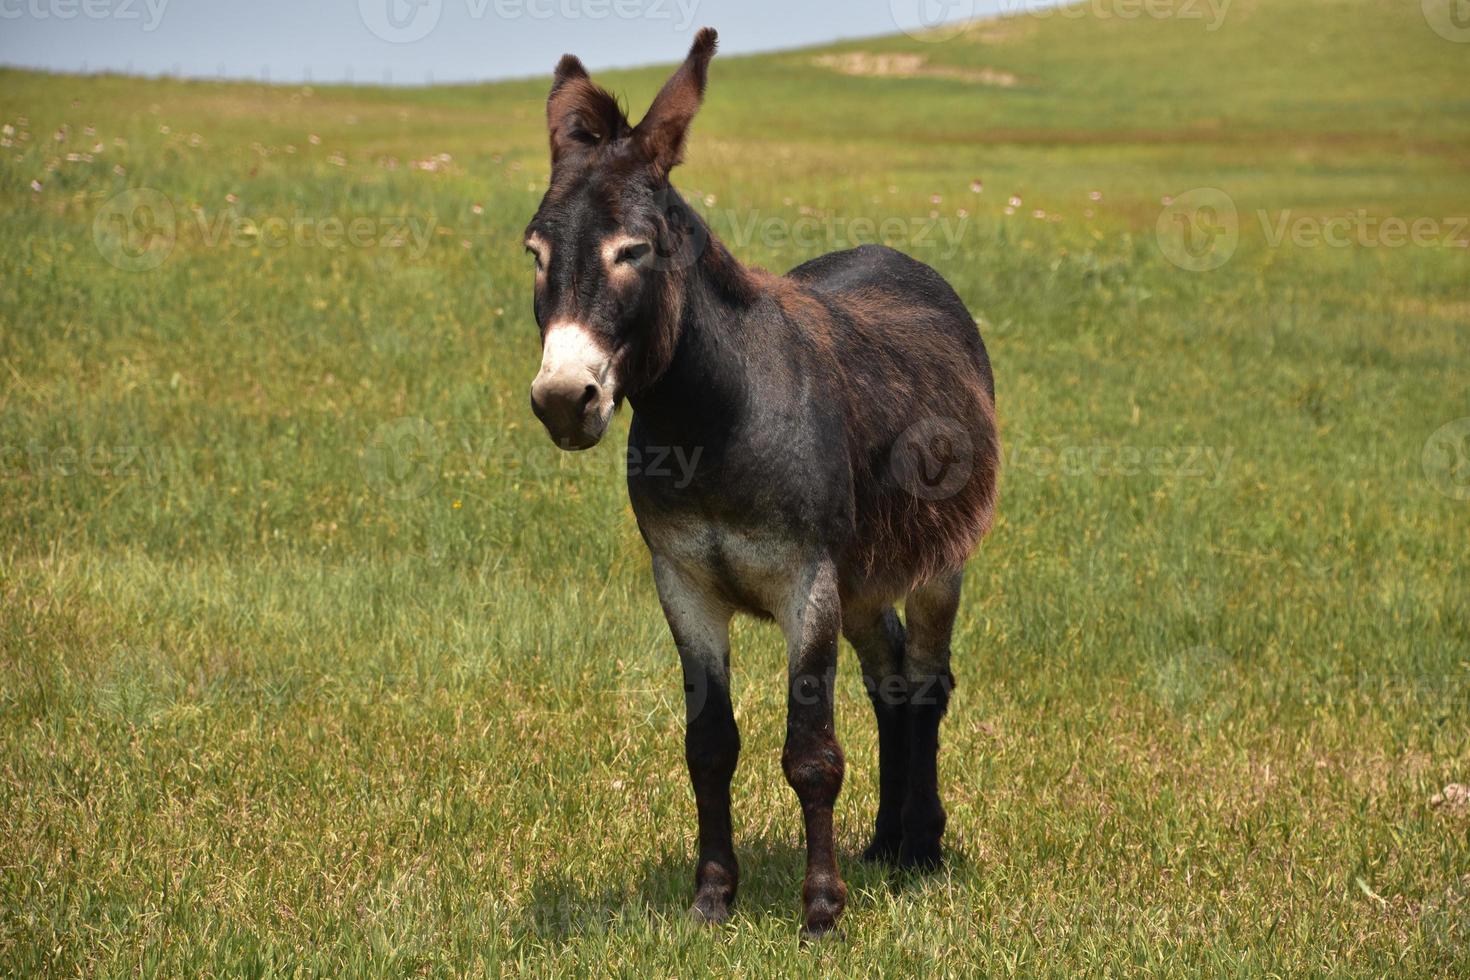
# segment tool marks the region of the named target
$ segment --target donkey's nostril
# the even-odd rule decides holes
[[[565,448],[586,448],[596,443],[606,422],[600,402],[604,392],[600,384],[586,380],[586,374],[569,376],[565,373],[539,374],[531,387],[532,410],[554,439]]]

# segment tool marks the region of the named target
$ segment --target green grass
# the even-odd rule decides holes
[[[1444,783],[1470,781],[1469,473],[1442,462],[1431,434],[1470,413],[1470,249],[1437,245],[1270,243],[1279,218],[1432,219],[1443,233],[1470,210],[1466,51],[1429,30],[1418,2],[1236,1],[1214,32],[1197,19],[1019,17],[937,44],[900,36],[816,51],[718,60],[679,183],[744,259],[780,270],[850,241],[855,219],[900,221],[899,245],[942,270],[982,321],[993,354],[1006,453],[1000,520],[971,567],[956,639],[958,689],[940,755],[952,861],[938,877],[898,880],[856,862],[875,808],[874,735],[852,658],[845,655],[837,721],[850,766],[836,821],[850,893],[846,943],[799,949],[800,812],[780,773],[784,648],[770,626],[736,626],[735,699],[746,746],[734,791],[743,888],[732,925],[711,933],[687,925],[695,814],[682,762],[678,672],[619,475],[619,448],[559,455],[529,415],[524,394],[538,359],[522,230],[546,177],[544,80],[424,90],[275,87],[0,72],[0,117],[18,132],[0,158],[0,971],[17,975],[534,973],[1045,972],[1461,974],[1470,970],[1470,815],[1428,801]],[[1218,187],[1239,212],[1239,248],[1214,271],[1180,269],[1156,231],[1163,197]],[[121,269],[106,202],[136,187],[158,191],[174,210],[175,243],[156,269]],[[219,234],[231,211],[254,222],[370,219],[372,240],[338,246]],[[854,77],[812,63],[818,53],[922,54],[918,77]],[[641,111],[664,70],[603,75]],[[934,212],[957,246],[918,239]],[[983,67],[1017,76],[1012,88],[975,81]],[[432,433],[408,459],[391,452],[422,429]],[[443,152],[452,160],[433,172],[409,164]],[[752,217],[777,235],[741,236]]]

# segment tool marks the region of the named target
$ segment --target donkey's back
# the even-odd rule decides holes
[[[993,377],[988,355],[973,317],[950,285],[931,267],[889,247],[869,245],[820,256],[793,269],[786,278],[823,305],[832,361],[842,380],[837,387],[845,402],[849,453],[853,469],[856,534],[844,576],[849,591],[902,594],[908,586],[961,566],[990,526],[994,512],[999,452],[995,423]]]
[[[922,315],[921,329],[931,329],[946,333],[970,352],[988,395],[993,399],[993,382],[989,358],[973,318],[957,293],[936,270],[904,253],[886,246],[870,244],[822,255],[794,268],[786,275],[812,290],[832,297],[840,302],[877,293],[891,297],[903,305],[891,312],[901,315],[905,311]],[[901,320],[881,325],[885,332],[902,335],[907,325]]]

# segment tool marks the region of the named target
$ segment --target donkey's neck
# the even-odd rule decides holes
[[[628,399],[649,438],[667,446],[689,445],[717,439],[743,415],[750,390],[745,346],[752,341],[740,327],[761,294],[753,276],[705,227],[706,245],[683,279],[679,337],[669,366],[653,384]]]

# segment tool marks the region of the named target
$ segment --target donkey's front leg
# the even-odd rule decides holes
[[[804,570],[781,623],[787,639],[789,679],[787,734],[782,759],[785,775],[800,799],[805,824],[807,863],[802,895],[804,916],[803,936],[815,937],[832,929],[846,904],[846,889],[837,867],[833,835],[833,809],[844,775],[844,758],[833,729],[833,693],[841,615],[835,568],[825,559]]]
[[[729,624],[733,611],[709,595],[669,563],[655,557],[653,567],[659,596],[680,656],[684,679],[686,716],[685,753],[696,801],[699,849],[695,874],[696,896],[690,913],[701,922],[720,923],[727,920],[738,889],[738,867],[732,843],[730,786],[741,746],[729,694]]]

